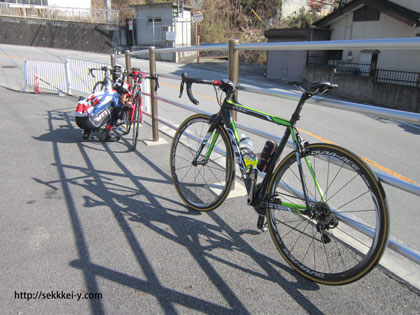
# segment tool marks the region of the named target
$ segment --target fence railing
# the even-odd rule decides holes
[[[61,7],[37,6],[31,6],[20,4],[0,3],[0,16],[14,17],[35,19],[39,19],[61,21],[82,22],[89,23],[108,24],[117,26],[119,22],[119,10],[96,9]]]
[[[307,66],[312,67],[327,67],[336,74],[343,75],[354,75],[374,78],[375,82],[407,86],[420,87],[420,71],[407,71],[392,69],[378,68],[374,65],[370,64],[359,63],[328,59],[323,56],[309,56],[307,62]]]
[[[66,58],[65,61],[55,61],[36,59],[26,58],[24,61],[24,90],[27,91],[29,86],[35,86],[35,78],[36,76],[40,88],[45,90],[61,92],[67,94],[71,94],[76,91],[86,94],[90,94],[96,81],[102,80],[102,73],[94,73],[100,75],[95,78],[88,75],[88,68],[99,68],[105,65],[110,65],[107,63],[103,63],[89,60],[70,58]]]
[[[360,40],[338,41],[294,42],[265,43],[259,44],[240,44],[238,40],[230,40],[228,45],[219,45],[200,47],[189,47],[154,49],[154,46],[147,50],[133,52],[125,51],[125,58],[131,65],[130,56],[149,54],[149,60],[153,60],[150,68],[156,69],[155,56],[156,53],[162,53],[186,51],[209,51],[213,50],[222,51],[228,51],[228,78],[237,84],[238,80],[239,58],[239,52],[245,50],[331,50],[354,49],[416,49],[420,50],[420,39],[416,38],[402,38],[398,39]],[[313,97],[312,103],[327,107],[374,115],[380,117],[399,120],[416,124],[420,124],[420,114],[365,105],[351,102],[339,101],[329,99],[321,97]],[[408,182],[381,172],[375,172],[379,179],[383,182],[397,188],[411,193],[420,196],[420,186]],[[420,253],[390,239],[387,246],[403,256],[420,265]],[[298,94],[287,92],[279,92],[265,89],[242,87],[241,89],[245,91],[274,96],[288,99],[293,98],[298,99]],[[152,115],[153,140],[158,142],[158,122],[161,122],[172,128],[176,128],[176,126],[164,120]],[[248,128],[247,130],[252,133],[272,139],[277,138],[273,135],[269,135],[256,129]],[[160,97],[153,97],[167,103],[184,108],[188,106]],[[245,130],[247,126],[240,126]],[[195,112],[197,109],[190,108]],[[156,70],[151,71],[153,74]]]
[[[95,68],[99,69],[103,66],[110,66],[113,62],[109,63],[77,58],[71,58],[67,57],[64,61],[54,61],[37,59],[25,58],[24,63],[24,92],[28,91],[28,87],[34,87],[36,78],[37,78],[40,89],[72,95],[76,93],[81,96],[85,96],[90,95],[96,82],[103,80],[104,76],[103,72],[99,71],[92,72],[96,76],[89,75],[89,68]],[[145,113],[151,113],[151,100],[150,96],[146,95],[143,99],[143,109]],[[149,80],[142,81],[142,91],[150,91],[150,84]]]

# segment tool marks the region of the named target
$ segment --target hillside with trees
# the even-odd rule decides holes
[[[295,13],[284,18],[281,18],[282,2],[287,0],[207,0],[203,8],[204,19],[201,25],[201,42],[206,43],[225,43],[231,38],[235,38],[244,43],[259,42],[265,42],[264,31],[271,28],[300,28],[311,27],[313,21],[328,13],[338,4],[339,0],[308,0],[308,6],[299,8]],[[265,52],[250,51],[245,54],[241,54],[242,62],[265,63]]]

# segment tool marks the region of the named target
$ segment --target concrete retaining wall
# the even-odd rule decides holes
[[[102,25],[86,23],[37,20],[10,18],[1,17],[0,20],[0,43],[9,44],[67,49],[105,53],[113,53],[113,37],[118,36],[118,32],[115,32],[115,28],[108,25]]]
[[[309,67],[305,67],[304,79],[308,81],[329,81],[339,85],[338,89],[331,91],[331,95],[333,95],[357,102],[386,107],[396,109],[420,113],[420,89],[413,87],[407,87],[383,83],[375,82],[373,77],[364,77],[353,75],[339,75],[327,68]]]

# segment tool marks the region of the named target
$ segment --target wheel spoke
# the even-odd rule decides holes
[[[278,196],[282,202],[308,204],[310,208],[306,216],[283,210],[267,209],[267,219],[273,241],[286,261],[302,275],[312,280],[328,284],[344,284],[357,280],[371,270],[371,266],[376,264],[385,247],[387,228],[383,223],[387,215],[385,204],[379,192],[375,178],[367,169],[358,158],[333,145],[323,144],[306,146],[306,156],[308,164],[302,161],[301,165],[308,165],[302,168],[303,173],[301,178],[296,161],[296,154],[292,151],[278,166],[270,182],[267,193],[272,196]],[[302,187],[306,187],[307,202],[305,201]],[[366,235],[374,230],[373,238]],[[312,179],[314,173],[317,181]]]

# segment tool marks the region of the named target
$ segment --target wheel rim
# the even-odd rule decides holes
[[[215,147],[207,163],[194,166],[192,162],[199,147],[199,143],[205,136],[209,126],[209,120],[204,118],[197,118],[184,125],[175,137],[172,148],[171,165],[172,175],[179,194],[184,201],[195,209],[204,210],[211,210],[218,206],[224,199],[228,192],[228,186],[230,186],[232,161],[226,157],[227,148],[225,136],[218,128],[219,136],[216,142]],[[199,161],[203,161],[208,149],[207,145],[199,157]]]
[[[140,119],[140,115],[139,104],[136,104],[135,112],[134,114],[132,126],[133,130],[132,138],[133,144],[133,150],[135,150],[137,142],[138,137],[139,123]]]
[[[316,187],[304,160],[301,160],[309,199],[313,201],[312,206],[313,214],[311,218],[291,212],[274,210],[269,211],[270,230],[281,253],[289,263],[293,264],[298,271],[317,280],[322,279],[333,279],[357,277],[373,268],[382,251],[377,249],[379,243],[384,241],[379,232],[384,229],[380,214],[381,210],[377,196],[369,188],[373,186],[372,180],[358,165],[339,152],[329,151],[322,152],[311,150],[308,158],[317,177],[320,188]],[[272,194],[281,199],[283,203],[303,204],[302,187],[297,166],[296,158],[292,157],[285,163],[282,171],[278,172]],[[327,207],[331,210],[331,216],[338,219],[337,227],[329,226],[321,212]],[[373,233],[372,237],[364,235],[369,231]],[[323,194],[325,200],[321,199],[319,191]]]

